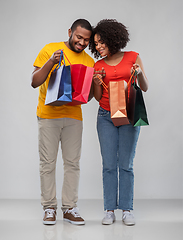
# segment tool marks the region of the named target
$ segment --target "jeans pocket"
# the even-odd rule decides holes
[[[98,117],[104,117],[108,115],[109,115],[109,111],[106,110],[101,107],[99,107],[98,113]]]

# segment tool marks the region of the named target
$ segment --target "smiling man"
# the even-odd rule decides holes
[[[93,67],[94,65],[94,60],[83,50],[88,46],[92,32],[92,28],[89,22],[84,19],[77,19],[72,25],[68,32],[69,37],[68,41],[48,44],[41,50],[33,64],[35,68],[32,74],[32,82],[31,84],[33,88],[39,87],[39,96],[37,110],[39,133],[39,145],[40,167],[41,195],[41,202],[44,211],[43,224],[56,224],[56,214],[57,206],[56,191],[55,174],[56,164],[59,142],[61,142],[61,146],[64,169],[64,177],[62,191],[62,203],[63,219],[73,224],[82,225],[86,223],[80,215],[77,207],[78,193],[78,189],[80,170],[79,163],[81,151],[82,127],[82,113],[80,105],[72,106],[67,105],[57,106],[53,106],[45,105],[45,101],[47,89],[50,77],[53,70],[58,63],[60,58],[61,51],[62,49],[67,57],[65,61],[67,66],[70,63],[66,60],[68,58],[71,64],[82,64],[86,66]]]

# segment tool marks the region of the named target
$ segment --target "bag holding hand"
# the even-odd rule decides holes
[[[60,106],[68,103],[72,101],[72,90],[71,77],[71,73],[70,66],[67,66],[65,65],[65,60],[63,51],[61,51],[60,59],[59,63],[54,70],[51,75],[48,86],[47,91],[45,102],[45,105]],[[63,56],[64,64],[62,65],[61,66],[61,62]]]
[[[136,80],[138,80],[138,75],[136,71],[134,71],[129,82],[128,83],[128,95],[127,108],[128,118],[133,126],[142,126],[149,125],[147,115],[146,109],[142,93],[141,89],[137,86]]]

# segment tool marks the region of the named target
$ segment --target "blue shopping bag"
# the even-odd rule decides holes
[[[45,102],[45,105],[59,106],[72,102],[72,92],[71,73],[70,66],[66,66],[65,63],[64,55],[63,51],[61,51],[60,60],[58,64],[52,73],[50,78],[47,90]],[[65,64],[61,65],[61,62],[63,56],[64,63]]]

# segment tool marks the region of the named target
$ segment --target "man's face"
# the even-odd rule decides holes
[[[72,32],[70,28],[69,31],[69,45],[71,50],[78,53],[82,52],[88,45],[90,40],[91,35],[91,31],[90,31],[86,29],[81,27],[82,26],[79,26],[75,29],[76,30]]]

